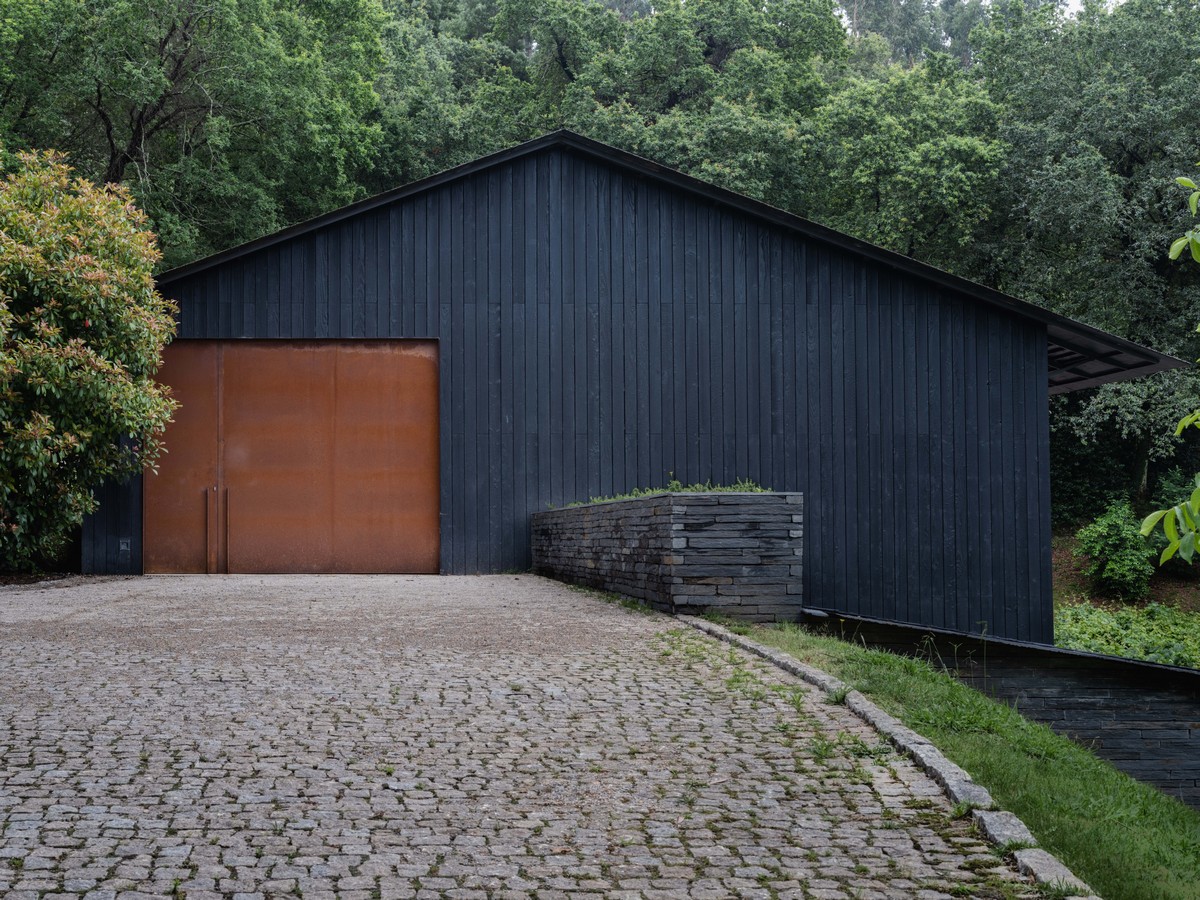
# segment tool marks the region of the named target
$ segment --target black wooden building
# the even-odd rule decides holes
[[[668,481],[728,483],[740,478],[805,495],[805,605],[908,623],[1036,641],[1052,639],[1047,395],[1157,371],[1180,363],[1148,349],[577,135],[559,131],[165,274],[159,288],[180,305],[179,333],[163,372],[184,403],[161,474],[105,491],[83,534],[85,571],[423,571],[466,573],[524,570],[529,566],[529,514],[534,510]],[[354,512],[352,493],[377,483],[376,508]],[[431,447],[433,453],[393,485],[388,472]],[[313,537],[271,539],[299,516]],[[196,446],[209,458],[182,460]]]

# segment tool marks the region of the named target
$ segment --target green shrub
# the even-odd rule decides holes
[[[1078,545],[1074,554],[1089,558],[1084,572],[1093,578],[1096,588],[1105,594],[1125,600],[1141,600],[1148,594],[1150,577],[1154,570],[1151,561],[1152,549],[1140,533],[1140,524],[1135,518],[1129,503],[1125,501],[1112,502],[1100,517],[1077,532]]]
[[[1191,613],[1152,602],[1141,608],[1129,607],[1112,611],[1086,603],[1059,606],[1055,613],[1055,643],[1061,647],[1172,665],[1200,668],[1200,613]]]
[[[153,463],[161,449],[161,437],[175,404],[154,378],[162,348],[174,331],[175,306],[157,293],[152,273],[159,256],[145,216],[134,206],[128,189],[115,186],[99,187],[72,177],[70,169],[54,154],[24,154],[0,186],[0,569],[33,570],[60,551],[72,531],[97,504],[91,491],[108,479],[121,480]]]

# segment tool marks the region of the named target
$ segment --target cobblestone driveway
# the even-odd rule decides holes
[[[302,895],[316,897],[916,897],[1021,895],[1023,883],[957,821],[935,785],[848,713],[755,661],[660,616],[635,613],[533,576],[474,578],[142,578],[0,589],[0,896],[178,897]]]

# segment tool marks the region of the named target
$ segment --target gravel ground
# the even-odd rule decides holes
[[[233,576],[66,580],[0,588],[0,895],[7,897],[421,897],[707,897],[906,898],[1023,896],[1026,884],[956,818],[936,785],[851,714],[768,666],[656,614],[642,614],[533,576],[445,577]]]

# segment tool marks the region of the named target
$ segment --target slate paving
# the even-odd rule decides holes
[[[0,895],[5,897],[348,898],[620,897],[909,898],[1037,896],[953,811],[937,786],[846,710],[774,669],[661,615],[638,613],[533,576],[456,577],[237,577],[80,579],[0,591]]]

